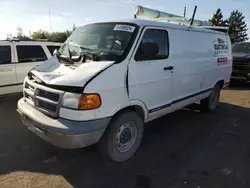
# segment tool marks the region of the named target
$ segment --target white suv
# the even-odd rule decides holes
[[[22,87],[23,81],[29,70],[30,70],[37,65],[48,59],[52,56],[55,49],[59,49],[61,47],[61,43],[48,42],[38,41],[21,41],[17,40],[13,41],[6,40],[4,41],[0,41],[0,96],[20,92],[22,92]]]

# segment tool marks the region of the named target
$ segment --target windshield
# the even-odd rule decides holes
[[[232,52],[235,53],[245,53],[250,54],[250,43],[235,43],[232,48]]]
[[[128,51],[129,51],[134,39],[137,30],[137,26],[133,24],[129,23],[93,23],[95,24],[90,24],[80,27],[78,27],[66,41],[59,50],[59,54],[67,57],[79,56],[83,53],[89,53],[94,54],[99,56],[99,61],[104,60],[108,60],[117,61],[122,59],[126,56]]]

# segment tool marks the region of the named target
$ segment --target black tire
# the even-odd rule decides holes
[[[212,112],[212,111],[216,110],[217,107],[219,103],[220,95],[221,88],[220,88],[219,84],[216,84],[211,93],[208,97],[200,101],[201,107],[201,111],[206,112]]]
[[[108,127],[100,141],[99,140],[98,147],[99,151],[106,161],[107,160],[117,162],[123,162],[129,159],[135,154],[141,143],[141,142],[143,135],[143,131],[144,127],[143,122],[141,118],[136,112],[130,111],[126,111],[121,114],[115,117],[114,118],[110,123]],[[136,131],[136,136],[131,143],[130,148],[121,152],[122,148],[120,144],[120,143],[125,140],[120,139],[124,137],[120,136],[125,133],[128,128],[128,132],[132,132],[130,128],[131,127],[123,129],[129,124],[131,124],[132,127],[134,127],[133,131]],[[120,135],[118,140],[116,135]],[[133,138],[133,136],[130,137]]]

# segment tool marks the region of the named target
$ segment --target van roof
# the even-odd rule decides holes
[[[190,29],[190,26],[186,25],[170,23],[171,22],[158,21],[142,19],[137,18],[135,19],[126,19],[120,20],[106,21],[100,22],[98,23],[113,22],[124,22],[137,24],[139,26],[154,26],[167,28],[176,29],[185,30],[189,30],[199,32],[204,32],[217,34],[221,34],[225,35],[225,33],[218,31],[210,29],[208,29],[200,27],[196,27],[192,26]]]

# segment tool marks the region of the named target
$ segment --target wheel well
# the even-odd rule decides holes
[[[124,108],[120,110],[116,113],[115,114],[114,116],[120,115],[120,114],[125,112],[126,111],[135,111],[142,119],[144,123],[145,117],[144,111],[142,107],[137,105],[133,105],[135,106],[129,106]]]
[[[217,84],[221,87],[220,88],[222,89],[224,85],[224,80],[221,80],[216,83]]]

